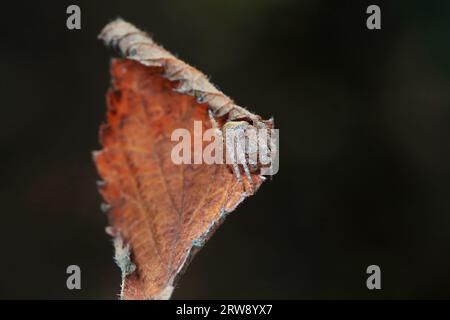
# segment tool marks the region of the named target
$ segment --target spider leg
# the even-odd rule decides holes
[[[217,122],[214,117],[214,115],[211,109],[208,109],[208,114],[213,128],[217,130],[220,130],[218,126]]]
[[[232,165],[233,171],[237,179],[244,189],[245,189],[244,186],[242,178],[240,171],[239,166],[237,163],[233,163]]]
[[[239,143],[237,143],[236,149],[236,151],[234,147],[235,145],[233,139],[232,139],[225,133],[227,132],[223,133],[220,130],[220,135],[221,133],[225,137],[224,141],[227,157],[226,155],[227,164],[231,164],[233,172],[240,185],[241,185],[243,190],[246,190],[242,178],[239,166],[239,149]],[[230,130],[232,129],[227,129]]]
[[[250,190],[250,194],[252,194],[254,193],[253,186],[253,181],[248,167],[246,162],[245,157],[242,164],[242,165],[244,169],[245,174],[248,181]]]
[[[253,185],[253,181],[247,164],[246,157],[246,152],[245,147],[243,148],[241,144],[239,139],[238,139],[236,147],[237,151],[236,157],[236,161],[238,165],[241,164],[244,170],[247,181],[248,181],[250,194],[254,194]]]
[[[233,156],[231,160],[232,162],[232,166],[233,172],[236,178],[244,190],[245,190],[245,185],[244,185],[240,171],[238,159],[238,155],[235,156]],[[227,144],[226,143],[227,153],[228,151],[230,146]],[[232,152],[228,154],[232,154],[234,155],[234,151],[230,151]],[[233,147],[232,145],[231,147]]]

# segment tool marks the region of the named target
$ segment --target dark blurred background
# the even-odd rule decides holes
[[[100,210],[101,199],[96,188],[97,175],[90,152],[99,148],[98,129],[105,116],[105,92],[109,84],[108,66],[110,54],[96,38],[103,25],[119,16],[150,32],[156,40],[184,60],[205,72],[227,94],[243,105],[265,117],[274,116],[281,138],[280,172],[232,214],[192,262],[174,293],[174,298],[450,298],[450,1],[356,1],[316,0],[122,1],[68,1],[10,2],[3,4],[0,25],[1,114],[0,137],[1,147],[0,298],[116,299],[121,275],[112,260],[113,250],[110,238],[103,232],[108,220]],[[82,291],[69,291],[66,287],[66,266],[78,264],[82,271]],[[366,267],[372,264],[380,265],[382,273],[382,290],[369,291],[366,287]],[[81,6],[82,29],[71,31],[66,28],[66,9],[71,3]],[[382,30],[369,31],[366,26],[368,4],[380,5],[382,13]]]

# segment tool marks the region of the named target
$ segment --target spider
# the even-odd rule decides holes
[[[266,121],[261,120],[259,117],[247,112],[244,117],[231,117],[230,114],[224,125],[220,128],[214,116],[214,112],[209,108],[208,113],[212,126],[216,131],[217,136],[224,142],[226,153],[226,164],[230,164],[233,172],[236,178],[242,186],[244,190],[246,189],[241,175],[240,164],[242,167],[249,185],[249,190],[250,194],[254,194],[254,184],[250,173],[255,173],[259,172],[261,168],[270,165],[272,152],[275,147],[270,135],[270,130],[273,126],[273,119]],[[261,178],[266,179],[262,175]]]

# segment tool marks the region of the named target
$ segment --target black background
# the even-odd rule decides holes
[[[195,258],[175,290],[174,298],[450,298],[450,89],[450,3],[446,1],[349,1],[315,0],[123,1],[57,1],[2,3],[0,27],[1,112],[0,139],[1,147],[0,298],[54,298],[115,299],[119,290],[120,274],[112,259],[113,250],[110,239],[103,230],[108,221],[99,208],[101,200],[96,188],[97,175],[90,152],[99,148],[98,128],[105,115],[105,93],[109,83],[108,67],[110,54],[96,38],[103,25],[119,16],[150,32],[158,42],[211,77],[212,82],[242,105],[266,118],[274,116],[281,138],[280,172],[234,212]],[[82,268],[82,291],[69,291],[66,287],[66,266],[76,264]],[[382,291],[369,291],[366,287],[366,266],[378,264],[382,271]],[[366,28],[366,7],[377,3],[382,9],[382,30],[370,31]],[[66,7],[71,4],[80,5],[82,14],[82,30],[66,29]]]

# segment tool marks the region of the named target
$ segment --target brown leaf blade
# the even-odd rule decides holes
[[[189,90],[183,92],[180,87],[195,87],[194,79],[199,79],[199,72],[195,69],[187,76],[175,80],[173,74],[169,77],[166,63],[142,63],[142,56],[151,56],[161,62],[161,57],[147,51],[141,54],[138,59],[113,59],[111,65],[112,85],[107,95],[107,123],[102,126],[100,131],[101,151],[95,153],[95,162],[99,173],[105,183],[99,190],[109,208],[108,213],[111,227],[110,232],[115,238],[116,261],[122,270],[123,276],[121,299],[166,299],[170,297],[178,275],[186,266],[192,256],[230,212],[249,194],[226,165],[209,165],[205,164],[177,165],[171,161],[171,151],[176,142],[170,141],[171,133],[178,128],[186,128],[193,135],[195,121],[202,121],[204,131],[211,127],[207,109],[214,110],[210,103],[199,103]],[[108,44],[117,46],[127,35],[122,28],[135,28],[120,19],[104,28],[103,37]],[[263,181],[263,177],[253,172],[252,180],[257,189]],[[169,60],[174,58],[158,46],[156,50]],[[222,94],[211,85],[201,84],[202,88],[213,88],[216,95]],[[216,111],[224,109],[216,105]]]

